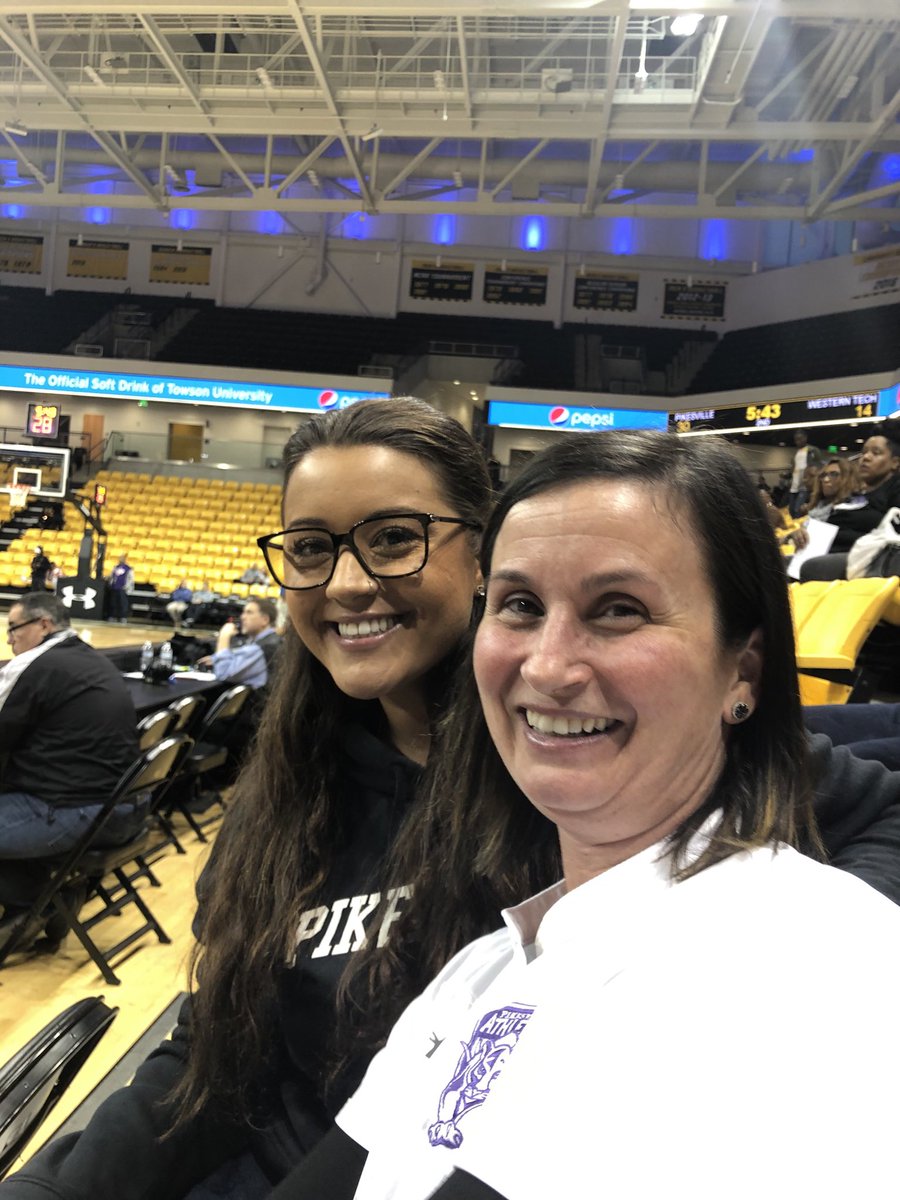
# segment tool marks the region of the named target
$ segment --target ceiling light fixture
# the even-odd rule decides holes
[[[635,73],[634,80],[634,88],[636,93],[641,93],[644,89],[647,80],[649,76],[646,67],[646,59],[648,24],[646,17],[643,24],[643,34],[638,67]]]
[[[541,89],[556,94],[566,93],[572,91],[574,74],[571,68],[544,68],[541,73]]]
[[[702,14],[689,12],[679,14],[673,18],[670,24],[669,30],[672,35],[682,37],[688,37],[694,35],[702,20]]]
[[[307,178],[314,188],[320,188],[320,178],[314,169],[309,169],[307,173]]]
[[[8,134],[20,138],[24,138],[28,136],[28,130],[24,124],[17,118],[15,119],[6,121],[3,126],[4,131]]]
[[[165,174],[169,180],[173,191],[186,192],[190,192],[190,186],[183,172],[167,162],[164,166]]]
[[[84,72],[88,79],[92,81],[96,85],[104,88],[109,87],[107,83],[93,66],[89,64],[84,67]]]
[[[452,180],[455,187],[461,189],[464,185],[464,180],[461,171],[457,169],[452,172]]]
[[[256,69],[255,73],[258,81],[263,87],[271,90],[273,87],[273,83],[270,75],[266,68],[261,66]]]
[[[369,129],[360,136],[360,140],[365,143],[370,142],[381,136],[383,132],[383,128],[374,122]]]

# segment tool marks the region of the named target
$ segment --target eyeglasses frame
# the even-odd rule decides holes
[[[304,591],[326,586],[332,579],[336,568],[341,547],[346,546],[366,574],[373,579],[393,579],[408,578],[421,572],[428,563],[431,546],[428,530],[430,525],[437,523],[452,524],[475,531],[481,531],[482,525],[461,518],[447,517],[424,512],[397,511],[379,514],[361,519],[343,533],[339,533],[313,526],[303,526],[278,531],[258,537],[256,541],[262,553],[271,576],[278,586],[290,591]],[[399,517],[419,519],[422,523],[425,542],[423,562],[415,570],[401,573],[388,575],[380,574],[369,567],[355,543],[353,535],[358,528],[373,521],[386,520]],[[279,579],[271,563],[268,550],[270,542],[275,538],[307,528],[328,533],[334,544],[331,569],[326,578],[315,584],[302,586],[289,585]]]
[[[45,619],[43,616],[38,616],[13,624],[7,624],[7,636],[12,633],[16,632],[22,628]]]

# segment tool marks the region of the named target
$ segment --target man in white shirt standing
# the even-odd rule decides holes
[[[790,489],[789,508],[792,516],[800,516],[799,509],[802,500],[800,494],[803,483],[804,472],[808,467],[819,466],[823,460],[821,452],[817,447],[809,445],[806,430],[799,429],[794,432],[794,443],[797,448],[794,457]]]

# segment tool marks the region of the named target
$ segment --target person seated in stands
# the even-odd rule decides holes
[[[70,627],[68,611],[50,593],[27,593],[9,611],[7,634],[13,657],[0,672],[0,876],[0,905],[27,904],[33,896],[22,891],[22,872],[16,869],[22,860],[34,860],[64,853],[74,846],[112,792],[124,770],[138,757],[135,709],[123,679],[111,662],[80,639]],[[133,805],[121,805],[103,831],[103,844],[119,844],[130,839],[140,828],[143,816]]]
[[[900,438],[882,425],[865,441],[858,467],[860,486],[854,493],[834,505],[827,521],[839,528],[831,553],[807,560],[800,568],[800,581],[846,579],[847,552],[859,536],[876,528],[887,510],[900,504]]]
[[[186,579],[182,579],[178,586],[171,592],[169,600],[166,604],[166,611],[176,628],[178,627],[181,618],[192,601],[193,596]]]
[[[239,577],[236,582],[251,584],[266,584],[270,582],[267,572],[257,564],[254,564],[249,566]]]
[[[846,459],[832,458],[819,469],[809,503],[806,515],[815,519],[830,521],[832,512],[836,506],[848,500],[859,487],[853,464]],[[840,531],[835,543],[835,548],[841,548],[838,544],[838,537],[845,531]]]
[[[182,624],[188,627],[209,623],[216,606],[221,598],[218,593],[212,590],[208,579],[204,579],[201,588],[193,592],[190,598],[190,602],[182,614]]]
[[[802,507],[807,503],[812,480],[806,473],[809,468],[816,468],[822,463],[822,453],[818,448],[809,444],[806,430],[799,429],[794,432],[794,443],[797,449],[794,455],[789,496],[790,515],[796,517],[802,514]]]
[[[232,643],[239,629],[233,621],[227,621],[219,631],[215,653],[197,661],[199,666],[210,666],[217,679],[234,684],[246,684],[255,688],[265,687],[269,681],[281,643],[276,630],[277,608],[273,601],[262,598],[247,601],[239,618],[243,641],[235,647]]]

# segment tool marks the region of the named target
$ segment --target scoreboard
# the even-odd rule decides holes
[[[782,426],[804,427],[826,423],[844,423],[875,418],[885,413],[879,407],[880,393],[876,391],[846,394],[835,396],[754,404],[736,408],[688,410],[670,413],[670,428],[679,433],[706,431],[738,432]]]
[[[26,435],[39,438],[55,439],[58,435],[60,415],[60,408],[57,404],[36,402],[28,404],[27,422],[25,431]]]

